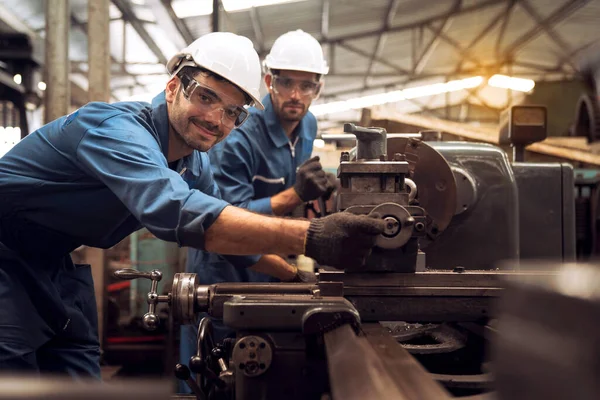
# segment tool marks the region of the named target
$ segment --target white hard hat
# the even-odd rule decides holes
[[[280,36],[274,43],[269,54],[265,57],[264,66],[270,69],[276,69],[302,71],[324,75],[328,73],[329,68],[324,58],[321,46],[315,38],[302,30],[297,30],[288,32]]]
[[[253,46],[252,42],[246,37],[227,32],[213,32],[200,37],[169,60],[166,67],[171,76],[176,74],[185,66],[201,67],[226,79],[235,85],[252,98],[255,108],[265,109],[260,100],[261,67],[259,57]]]

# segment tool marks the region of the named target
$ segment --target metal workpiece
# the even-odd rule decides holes
[[[374,207],[371,213],[379,214],[385,222],[386,228],[383,234],[378,236],[376,240],[376,245],[383,249],[396,249],[405,245],[413,235],[415,223],[415,219],[406,208],[394,203],[384,203]]]
[[[271,365],[273,357],[273,351],[270,343],[261,336],[253,335],[249,335],[238,339],[233,348],[232,357],[232,362],[237,373],[242,373],[248,377],[256,377],[266,372]]]
[[[351,123],[346,123],[344,126],[344,132],[355,135],[357,144],[356,149],[356,160],[378,160],[383,156],[387,156],[387,145],[386,130],[382,128],[368,128],[357,126]]]

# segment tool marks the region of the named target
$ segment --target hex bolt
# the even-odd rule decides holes
[[[349,152],[342,152],[341,154],[340,161],[344,162],[345,161],[349,161],[350,159],[350,157]]]
[[[395,153],[394,156],[393,160],[396,161],[406,161],[406,156],[404,154],[400,153]]]

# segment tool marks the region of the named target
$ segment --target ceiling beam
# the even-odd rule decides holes
[[[511,43],[505,50],[504,54],[506,58],[514,58],[514,54],[526,45],[532,41],[545,31],[544,26],[552,26],[564,20],[574,12],[586,4],[591,0],[570,0],[547,17],[536,24],[536,26]]]
[[[258,14],[257,7],[251,7],[250,14],[251,22],[255,38],[256,38],[258,50],[259,53],[263,53],[265,50],[265,43],[261,25],[260,20]]]
[[[448,16],[448,17],[444,19],[440,27],[433,32],[433,36],[431,40],[426,44],[420,56],[416,59],[414,64],[412,73],[415,75],[421,74],[429,59],[439,44],[441,39],[441,34],[445,32],[451,25],[452,21],[452,17]]]
[[[349,44],[342,42],[338,43],[335,43],[339,46],[349,51],[362,56],[369,59],[372,57],[372,54],[367,53],[367,52]],[[410,75],[411,72],[396,65],[380,57],[373,57],[376,61],[393,69],[399,73],[405,75]]]
[[[371,73],[375,60],[375,58],[379,58],[385,44],[387,37],[386,31],[389,29],[395,17],[400,1],[401,0],[389,0],[388,6],[386,11],[385,18],[381,33],[378,37],[371,57],[370,57],[368,66],[363,79],[363,86],[367,86],[369,77]]]
[[[477,11],[500,4],[504,4],[506,0],[485,0],[475,4],[467,6],[461,6],[458,10],[453,7],[449,11],[434,17],[424,19],[406,24],[396,26],[392,26],[386,31],[387,33],[404,31],[419,27],[426,24],[430,24],[440,20],[444,20],[448,17],[456,16]],[[371,36],[376,36],[381,33],[381,29],[372,30],[337,36],[337,37],[322,38],[321,43],[336,43],[365,38]]]
[[[152,7],[153,12],[162,28],[167,23],[167,19],[174,28],[184,42],[184,46],[176,43],[177,48],[182,48],[192,43],[196,38],[192,34],[184,20],[180,19],[176,14],[172,6],[172,0],[159,0],[160,4],[156,7]],[[168,18],[160,17],[158,16],[165,14]],[[156,14],[160,13],[160,15]]]
[[[146,29],[144,25],[136,16],[128,1],[124,0],[111,0],[113,4],[117,7],[123,16],[123,18],[126,22],[130,23],[136,32],[152,52],[157,58],[159,62],[166,65],[168,61],[160,49],[156,44]]]
[[[562,37],[554,30],[552,26],[545,22],[535,9],[531,5],[527,0],[522,0],[521,5],[525,10],[536,22],[546,33],[553,41],[559,51],[561,57],[565,57],[573,51],[570,45],[564,41]],[[571,60],[567,59],[568,60],[564,62],[569,65],[574,70],[578,70],[574,64]]]
[[[496,58],[500,60],[500,50],[505,34],[508,23],[510,19],[511,14],[515,4],[516,4],[516,0],[509,0],[507,5],[504,11],[504,14],[502,18],[502,24],[496,40],[495,49]]]

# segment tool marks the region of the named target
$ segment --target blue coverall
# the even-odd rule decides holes
[[[262,101],[265,107],[263,111],[251,108],[248,120],[239,128],[232,131],[228,137],[209,151],[210,160],[216,182],[220,188],[223,199],[235,205],[263,214],[273,214],[269,198],[295,185],[297,167],[310,158],[317,132],[317,122],[315,116],[308,111],[294,131],[295,140],[291,142],[280,124],[269,94]],[[198,274],[199,280],[203,285],[221,282],[274,282],[278,279],[247,269],[244,264],[237,263],[230,257],[226,259],[220,255],[190,248],[188,255],[186,271]],[[187,363],[191,355],[195,352],[197,330],[191,326],[182,326],[180,353],[181,361]],[[216,320],[213,325],[217,341],[229,332]]]
[[[80,245],[109,248],[143,226],[159,238],[186,246],[204,247],[204,234],[228,203],[218,198],[219,193],[210,171],[208,155],[196,152],[170,165],[167,160],[169,126],[165,96],[163,92],[153,99],[152,104],[139,102],[91,103],[66,116],[59,118],[27,136],[0,160],[0,370],[64,373],[74,376],[100,376],[96,307],[90,266],[73,265],[69,253]],[[254,264],[259,257],[251,256],[245,258],[248,265]],[[244,257],[237,257],[242,264]]]

